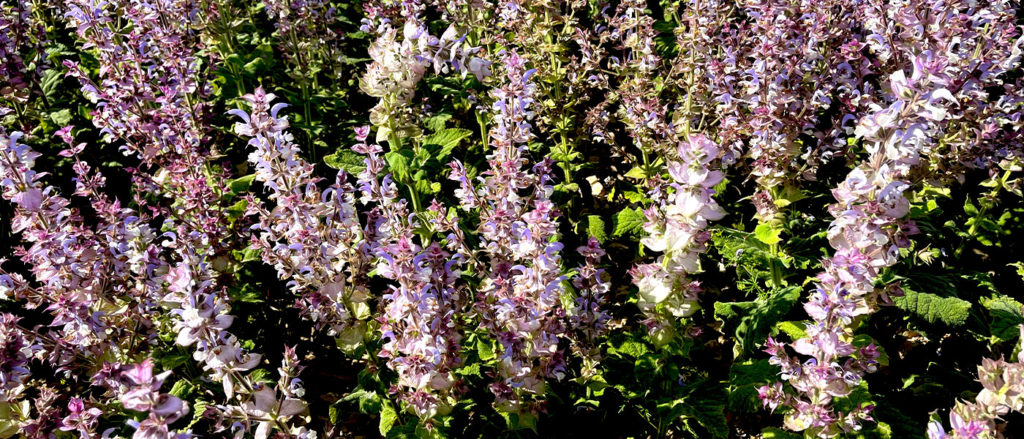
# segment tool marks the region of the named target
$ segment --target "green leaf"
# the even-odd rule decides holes
[[[548,157],[557,162],[559,166],[564,169],[567,167],[571,167],[571,169],[576,169],[578,167],[572,166],[571,162],[575,161],[583,155],[577,151],[568,151],[560,147],[553,150],[548,155]]]
[[[187,363],[187,362],[191,361],[192,356],[184,351],[177,349],[178,350],[171,351],[158,357],[158,362],[162,369],[167,369],[165,370],[173,369]]]
[[[225,57],[225,61],[230,65],[235,66],[239,68],[243,65],[243,61],[240,54],[233,53]]]
[[[782,190],[774,194],[773,200],[777,207],[784,208],[795,202],[799,201],[808,197],[795,185],[790,183],[783,186]]]
[[[1024,324],[1024,305],[1012,298],[1005,296],[998,296],[990,299],[982,299],[983,306],[987,308],[991,317],[990,330],[992,336],[1002,341],[1011,341],[1019,337],[1019,325]]]
[[[199,400],[194,403],[191,409],[193,416],[186,428],[190,428],[192,427],[201,420],[205,418],[203,415],[208,404],[206,401]]]
[[[379,431],[381,435],[386,437],[388,433],[398,418],[398,414],[389,402],[385,402],[382,407],[380,414]]]
[[[378,394],[374,391],[370,391],[363,389],[359,389],[354,392],[349,394],[342,399],[342,401],[349,402],[353,401],[357,402],[360,413],[367,414],[374,414],[381,413],[384,403]]]
[[[630,169],[625,175],[625,177],[640,180],[646,178],[647,174],[643,167],[637,166]]]
[[[627,339],[617,346],[609,346],[608,351],[609,355],[623,356],[635,358],[638,358],[648,353],[649,349],[646,344],[641,341],[631,339]]]
[[[777,321],[787,313],[799,299],[802,291],[798,285],[782,289],[773,290],[768,294],[754,301],[742,302],[719,302],[714,304],[714,315],[723,322],[722,332],[728,333],[733,331],[738,342],[734,352],[738,358],[753,351],[757,343],[763,342],[767,337]]]
[[[436,182],[431,182],[426,179],[419,179],[418,177],[413,180],[415,181],[414,186],[417,192],[423,194],[435,194],[440,192],[441,188],[440,183]]]
[[[725,409],[727,397],[720,385],[709,380],[704,380],[687,386],[689,391],[686,396],[668,403],[658,404],[659,414],[667,419],[682,417],[685,429],[695,436],[719,438],[725,438],[729,436],[728,422],[725,416]],[[707,433],[702,432],[693,428],[690,421],[696,421]]]
[[[713,304],[715,317],[724,322],[723,331],[727,332],[735,329],[735,325],[730,325],[728,321],[734,319],[741,317],[746,314],[752,309],[756,308],[756,303],[752,301],[744,302],[716,302]]]
[[[972,217],[977,215],[978,211],[974,204],[968,199],[966,201],[965,199],[964,210],[965,214]]]
[[[942,297],[934,294],[918,292],[904,288],[905,295],[901,297],[895,297],[893,300],[897,308],[908,312],[932,324],[940,322],[949,326],[960,326],[965,323],[971,307],[971,303],[955,297]]]
[[[246,63],[243,67],[243,71],[247,74],[251,76],[257,76],[262,71],[266,70],[267,65],[265,59],[262,57],[258,57]]]
[[[255,369],[249,374],[249,378],[254,382],[270,382],[269,374],[270,373],[263,369]]]
[[[480,339],[477,343],[477,353],[479,357],[483,361],[488,361],[497,357],[496,348],[493,342],[486,340]]]
[[[436,145],[441,147],[435,157],[439,162],[449,156],[454,148],[459,144],[459,142],[472,134],[471,130],[460,128],[451,128],[441,130],[430,135],[425,138],[423,144],[426,145]]]
[[[481,368],[481,363],[474,363],[458,369],[456,369],[456,373],[463,376],[473,376],[478,378],[482,377]]]
[[[640,209],[636,209],[626,208],[616,214],[613,220],[614,227],[613,236],[618,237],[628,234],[638,235],[642,231],[643,225],[647,219]]]
[[[791,340],[796,340],[807,337],[807,335],[802,322],[788,321],[782,321],[777,324],[775,328],[789,336]]]
[[[225,209],[229,220],[233,222],[244,215],[248,205],[248,202],[244,199],[242,199]]]
[[[758,397],[758,387],[778,380],[778,367],[771,365],[767,359],[749,360],[733,364],[730,370],[728,388],[728,407],[731,412],[746,413],[756,413],[761,410],[762,406]]]
[[[641,204],[651,201],[645,194],[635,191],[627,191],[622,193],[623,197],[628,201],[632,203],[637,203]]]
[[[410,175],[410,157],[409,157],[401,152],[392,151],[385,154],[385,158],[391,172],[399,182],[408,182]]]
[[[434,116],[425,119],[424,122],[426,127],[433,132],[437,132],[443,130],[446,122],[452,118],[452,115],[447,113],[441,113]]]
[[[760,241],[768,245],[775,245],[781,241],[780,237],[782,230],[774,228],[770,225],[761,223],[756,227],[754,233],[756,238]]]
[[[256,176],[255,174],[250,174],[235,179],[229,180],[227,185],[230,192],[235,195],[248,191],[249,188],[254,180]]]
[[[261,249],[252,247],[248,247],[241,251],[234,251],[233,254],[236,259],[241,263],[244,263],[254,261],[258,261],[262,259]]]
[[[61,127],[65,126],[71,122],[72,116],[70,109],[65,108],[55,112],[49,113],[49,118],[53,121],[56,126]]]
[[[857,433],[856,439],[891,439],[893,436],[893,432],[892,428],[888,423],[882,422],[878,422],[872,425],[868,424],[867,428]],[[908,437],[906,436],[897,436],[900,437]]]
[[[366,329],[366,325],[363,323],[358,323],[360,324],[353,325],[341,331],[335,339],[336,344],[341,351],[349,355],[353,355],[363,346]]]
[[[579,192],[579,184],[574,182],[575,183],[569,183],[567,184],[563,182],[555,185],[554,190],[556,193],[565,194],[575,194]]]
[[[185,380],[178,380],[172,387],[169,393],[177,397],[184,399],[188,399],[188,396],[191,395],[193,387],[191,383]]]
[[[535,433],[537,433],[537,426],[539,418],[536,414],[525,412],[514,415],[516,422],[512,429],[517,430],[529,429]]]
[[[44,72],[40,82],[40,86],[42,91],[45,96],[52,97],[65,77],[60,69],[51,69]]]
[[[724,403],[717,400],[713,401],[707,399],[703,399],[693,406],[694,417],[699,424],[710,433],[712,438],[727,438],[729,435],[729,430],[728,421],[724,412]]]
[[[4,439],[14,437],[18,433],[20,429],[18,420],[25,419],[29,411],[28,407],[29,403],[27,400],[19,403],[13,403],[5,401],[0,403],[0,439]]]
[[[774,264],[785,265],[783,261],[773,255],[768,246],[757,238],[753,233],[726,227],[717,226],[712,228],[712,237],[714,246],[727,264],[735,268],[737,276],[736,285],[742,291],[763,291],[762,285],[773,281],[773,274],[769,268]]]
[[[236,287],[232,287],[228,289],[230,299],[235,302],[252,303],[263,303],[265,300],[265,296],[251,283],[245,283]]]
[[[1014,267],[1016,269],[1016,273],[1023,281],[1024,279],[1024,263],[1019,262],[1015,262],[1007,265]]]
[[[838,397],[833,400],[834,407],[841,412],[848,412],[858,407],[862,407],[866,404],[872,404],[874,395],[869,391],[867,380],[861,380],[857,386],[853,387],[848,395],[842,397]]]
[[[336,424],[338,421],[339,413],[340,411],[337,406],[332,404],[329,408],[329,419],[332,424]]]
[[[336,153],[325,156],[323,160],[331,168],[342,170],[351,175],[355,175],[361,172],[365,169],[364,156],[349,149],[339,149]]]
[[[601,217],[597,215],[588,215],[587,219],[588,223],[588,228],[587,228],[589,236],[596,238],[599,242],[604,243],[607,238],[605,223]]]
[[[386,439],[442,439],[445,437],[440,434],[440,429],[435,428],[427,432],[422,423],[416,422],[410,422],[412,423],[401,424],[393,426],[386,437]]]
[[[413,176],[414,180],[419,180],[424,178],[428,175],[432,175],[433,173],[428,174],[427,168],[428,164],[432,165],[437,162],[431,163],[437,148],[437,145],[429,145],[429,147],[420,148],[415,151],[415,155],[412,159],[412,163],[413,168],[417,169]]]

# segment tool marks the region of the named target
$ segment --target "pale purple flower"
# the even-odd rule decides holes
[[[262,250],[265,260],[275,267],[281,279],[288,280],[290,289],[301,296],[298,305],[306,317],[338,334],[358,319],[365,319],[369,308],[362,304],[369,298],[369,291],[360,278],[367,271],[366,256],[359,244],[362,239],[362,230],[355,211],[353,188],[347,183],[345,173],[339,173],[334,184],[322,191],[317,185],[319,179],[313,176],[313,165],[305,160],[291,136],[285,130],[289,121],[278,113],[286,104],[272,104],[276,96],[259,88],[255,92],[243,97],[250,106],[250,113],[235,109],[228,112],[243,120],[235,125],[235,133],[250,138],[249,145],[253,148],[248,161],[256,167],[256,177],[270,193],[271,206],[265,207],[253,198],[249,200],[249,211],[259,215],[259,222],[255,227],[254,244]]]
[[[806,337],[793,341],[791,348],[809,358],[801,367],[793,367],[794,361],[778,346],[769,346],[765,351],[772,355],[772,363],[782,366],[782,376],[799,392],[784,403],[795,410],[786,417],[786,428],[824,437],[858,429],[862,421],[869,420],[870,405],[844,413],[833,413],[832,398],[846,395],[865,375],[877,369],[877,349],[872,345],[859,349],[852,345],[853,331],[850,325],[857,317],[873,312],[878,303],[884,302],[887,289],[877,290],[874,285],[881,270],[897,263],[900,249],[910,245],[907,235],[917,230],[913,223],[904,219],[911,209],[905,193],[922,177],[918,171],[945,135],[948,120],[969,118],[958,103],[968,99],[955,96],[976,85],[974,57],[999,59],[1009,55],[1006,49],[1009,39],[994,40],[973,31],[965,34],[944,29],[975,29],[992,19],[1008,23],[1013,14],[1001,3],[995,3],[992,10],[960,14],[954,5],[944,4],[922,16],[900,8],[896,20],[908,25],[934,27],[937,32],[926,41],[916,41],[914,36],[879,27],[880,39],[867,39],[884,66],[891,69],[887,75],[888,93],[880,93],[868,107],[871,111],[862,117],[853,133],[863,141],[870,158],[851,171],[833,193],[837,202],[828,209],[834,218],[826,234],[836,253],[822,262],[824,271],[817,276],[817,284],[803,307],[814,321],[807,325]],[[963,412],[950,417],[958,434],[973,438],[987,429]],[[883,6],[881,10],[867,8],[867,27],[884,26],[873,16],[895,6]],[[947,42],[955,40],[957,49],[945,51]],[[949,166],[949,156],[939,159]],[[913,68],[910,78],[904,71]],[[946,435],[939,429],[933,435]],[[890,42],[884,49],[880,41]]]
[[[551,160],[545,159],[528,168],[525,143],[534,137],[531,124],[536,86],[530,79],[536,70],[526,68],[526,60],[513,51],[502,53],[502,83],[491,92],[493,123],[490,133],[492,151],[488,156],[488,168],[476,182],[469,181],[461,171],[462,163],[453,162],[451,179],[460,181],[459,198],[464,209],[480,209],[479,234],[487,265],[481,268],[488,274],[477,296],[476,310],[484,326],[499,344],[497,381],[491,385],[498,406],[509,411],[532,410],[533,404],[526,396],[542,394],[546,378],[562,378],[565,374],[563,353],[558,348],[558,340],[566,331],[562,319],[566,311],[560,305],[562,274],[560,268],[562,244],[556,241],[558,212],[550,200]]]
[[[103,413],[100,409],[93,407],[86,409],[86,405],[81,398],[73,397],[68,401],[68,416],[63,418],[60,430],[65,431],[77,431],[82,439],[89,438],[95,436],[95,429],[98,423],[98,417]]]
[[[667,164],[671,180],[670,191],[661,204],[653,205],[644,211],[648,219],[643,228],[647,234],[640,242],[650,250],[663,253],[656,263],[639,265],[632,270],[633,283],[638,286],[641,310],[659,327],[674,319],[687,317],[697,310],[698,285],[686,276],[700,270],[699,257],[705,250],[710,236],[706,229],[712,222],[722,218],[724,213],[713,197],[713,187],[723,179],[722,172],[714,168],[713,162],[719,155],[719,146],[701,134],[694,134],[687,140],[679,142]]]

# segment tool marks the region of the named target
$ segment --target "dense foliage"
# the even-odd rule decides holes
[[[408,0],[1,0],[0,5],[0,391],[0,438],[389,437],[1011,438],[1024,436],[1024,196],[1021,185],[1024,121],[1024,8],[1015,0],[638,0],[448,1]]]

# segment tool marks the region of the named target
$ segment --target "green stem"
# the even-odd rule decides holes
[[[649,179],[650,175],[649,171],[650,169],[650,162],[648,153],[646,148],[641,145],[640,148],[642,154],[644,177],[645,183]]]
[[[413,206],[414,212],[421,212],[421,203],[417,192],[413,186],[409,183],[405,183],[406,186],[410,194],[410,196]]]
[[[482,112],[476,112],[476,119],[478,123],[480,132],[480,136],[482,140],[482,147],[485,152],[489,143],[489,133],[484,113]]]
[[[317,164],[317,158],[315,148],[313,141],[313,132],[312,134],[313,125],[311,116],[310,99],[310,93],[309,86],[305,80],[303,80],[301,86],[304,119],[303,122],[308,126],[307,135],[307,146],[310,152],[311,163]]]
[[[24,110],[20,104],[19,105],[16,101],[11,103],[15,110],[17,117],[18,122],[22,129],[28,131],[27,129],[28,125],[26,123],[24,119]]]
[[[770,251],[772,256],[771,265],[772,278],[773,286],[776,288],[782,288],[782,278],[781,267],[779,267],[778,259],[779,249],[778,244],[772,244],[770,247]]]
[[[565,178],[565,183],[568,184],[572,182],[572,172],[570,166],[571,162],[567,158],[571,156],[572,151],[571,147],[568,143],[567,137],[564,131],[559,133],[561,140],[561,146],[562,152],[567,159],[563,165],[564,176]]]

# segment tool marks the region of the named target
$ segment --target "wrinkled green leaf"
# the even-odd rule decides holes
[[[769,384],[778,380],[779,367],[770,364],[766,358],[758,360],[749,360],[733,364],[730,370],[728,386],[728,406],[730,411],[744,413],[756,413],[762,409],[762,405],[758,397],[758,388],[762,385]]]
[[[270,373],[263,369],[254,369],[249,375],[250,379],[255,382],[270,382],[269,374]]]
[[[703,381],[690,385],[690,392],[687,396],[668,403],[659,404],[659,412],[667,409],[667,413],[661,413],[668,419],[683,417],[684,426],[691,434],[719,438],[725,438],[729,436],[728,422],[725,416],[725,409],[727,397],[722,388],[709,381]],[[696,422],[704,431],[694,429],[691,422]]]
[[[392,406],[390,402],[385,402],[382,407],[380,414],[379,431],[382,436],[386,436],[398,418],[398,414]]]
[[[385,154],[385,158],[391,172],[398,181],[403,182],[409,181],[410,176],[410,158],[407,154],[392,151]]]
[[[634,358],[638,358],[649,352],[649,350],[646,344],[642,342],[630,339],[628,339],[616,346],[609,346],[608,351],[608,355],[625,356]]]
[[[452,118],[452,115],[447,113],[441,113],[434,116],[429,117],[424,120],[424,124],[430,131],[437,132],[443,130],[445,127],[445,123]]]
[[[600,216],[594,215],[589,215],[587,218],[587,229],[589,236],[596,238],[599,242],[604,243],[607,238],[607,235],[605,229],[605,222]]]
[[[63,72],[59,69],[50,69],[45,71],[41,79],[40,87],[46,97],[53,97],[58,87],[62,82],[64,78]]]
[[[971,303],[955,297],[943,297],[933,294],[904,289],[905,295],[901,297],[896,297],[892,300],[898,308],[926,321],[931,324],[940,323],[950,326],[959,326],[965,323],[971,307]]]
[[[756,345],[764,341],[777,321],[788,312],[799,299],[802,291],[800,287],[794,286],[783,289],[773,290],[768,294],[754,301],[740,302],[718,302],[714,304],[714,314],[723,324],[722,331],[726,333],[734,333],[738,342],[735,351],[736,356],[742,356],[753,351]]]
[[[343,398],[342,401],[349,402],[356,402],[358,405],[360,413],[367,414],[374,414],[381,413],[383,406],[381,397],[374,391],[360,389],[351,393]]]
[[[786,334],[792,340],[797,340],[801,338],[805,338],[807,336],[803,322],[785,321],[777,323],[776,327],[779,331]]]
[[[325,156],[323,160],[326,164],[332,168],[342,170],[351,175],[358,175],[365,167],[364,156],[349,149],[340,149],[336,153]]]
[[[460,128],[451,128],[441,130],[426,137],[423,143],[425,145],[436,145],[440,147],[435,158],[440,161],[449,156],[454,148],[458,145],[461,140],[466,138],[473,134],[471,130]]]
[[[186,428],[190,428],[200,421],[204,418],[203,413],[204,415],[208,402],[201,400],[199,400],[194,402],[191,408],[193,415]]]
[[[477,352],[480,359],[484,361],[488,361],[497,357],[496,348],[493,342],[484,340],[479,340],[477,344]]]
[[[1017,339],[1020,334],[1018,329],[1019,325],[1024,324],[1024,305],[1012,298],[1005,296],[998,296],[994,298],[982,300],[982,305],[988,309],[991,318],[990,327],[991,335],[1002,341],[1011,341]]]
[[[185,380],[178,380],[172,387],[169,393],[180,398],[187,399],[189,395],[191,395],[193,387],[191,383]]]
[[[55,112],[49,114],[50,119],[59,127],[62,127],[70,123],[72,119],[72,115],[70,110],[65,108]]]
[[[640,209],[636,209],[626,208],[616,214],[613,221],[614,226],[613,237],[619,237],[628,234],[639,235],[643,229],[643,225],[646,221],[646,218]]]
[[[332,404],[329,408],[329,419],[332,424],[336,424],[338,422],[339,414],[340,412],[338,407]]]
[[[770,224],[759,224],[755,229],[754,233],[756,238],[760,241],[768,245],[775,245],[781,241],[780,237],[782,230],[777,228],[773,228]]]

